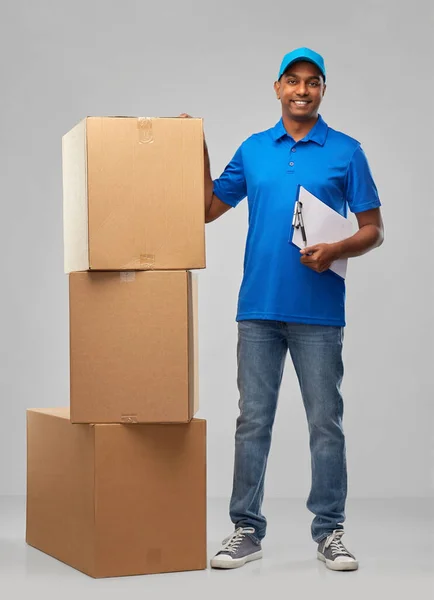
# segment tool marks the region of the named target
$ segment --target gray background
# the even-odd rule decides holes
[[[219,175],[240,143],[252,133],[273,126],[281,114],[272,87],[283,54],[297,46],[309,45],[324,55],[328,69],[328,88],[321,112],[328,124],[362,141],[382,198],[387,241],[380,249],[350,262],[347,283],[346,373],[344,385],[350,497],[427,497],[433,493],[432,412],[432,242],[432,124],[432,23],[427,2],[335,1],[306,3],[274,2],[167,2],[24,1],[4,2],[0,28],[1,93],[0,98],[1,213],[0,378],[1,402],[0,437],[0,495],[25,493],[25,408],[68,405],[68,313],[67,278],[63,273],[61,166],[61,136],[86,115],[174,116],[184,111],[204,119],[214,178]],[[245,202],[207,227],[207,269],[199,272],[200,314],[200,416],[208,420],[208,495],[228,498],[232,477],[233,435],[237,411],[235,306],[240,281],[247,219]],[[310,479],[307,427],[293,368],[288,359],[277,416],[266,487],[268,497],[307,497]]]

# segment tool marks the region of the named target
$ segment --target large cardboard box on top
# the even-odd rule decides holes
[[[198,410],[197,278],[190,271],[134,271],[130,272],[92,272],[70,273],[69,278],[70,308],[70,397],[71,419],[73,423],[176,423],[188,422]]]
[[[206,421],[195,419],[185,425],[73,425],[70,421],[68,408],[32,409],[27,411],[27,522],[26,541],[30,545],[93,577],[104,577],[206,569]]]
[[[109,117],[87,117],[62,137],[64,229],[64,265],[66,273],[85,270],[132,270],[199,269],[205,267],[204,168],[202,119]]]

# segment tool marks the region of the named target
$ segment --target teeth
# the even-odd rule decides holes
[[[305,101],[294,101],[296,105],[298,105],[302,106],[307,105],[307,102]]]

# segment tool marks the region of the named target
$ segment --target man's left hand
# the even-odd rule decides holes
[[[300,262],[315,271],[321,273],[329,269],[331,265],[338,257],[338,253],[335,244],[320,243],[315,245],[309,246],[300,250],[301,255]]]

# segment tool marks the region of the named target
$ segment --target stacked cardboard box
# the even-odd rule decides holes
[[[69,278],[70,324],[70,409],[30,409],[27,414],[28,463],[27,490],[27,543],[92,576],[100,577],[206,569],[206,421],[194,418],[198,408],[197,325],[197,285],[191,270],[205,268],[203,138],[201,119],[104,117],[85,119],[63,137],[63,153],[65,270]]]

